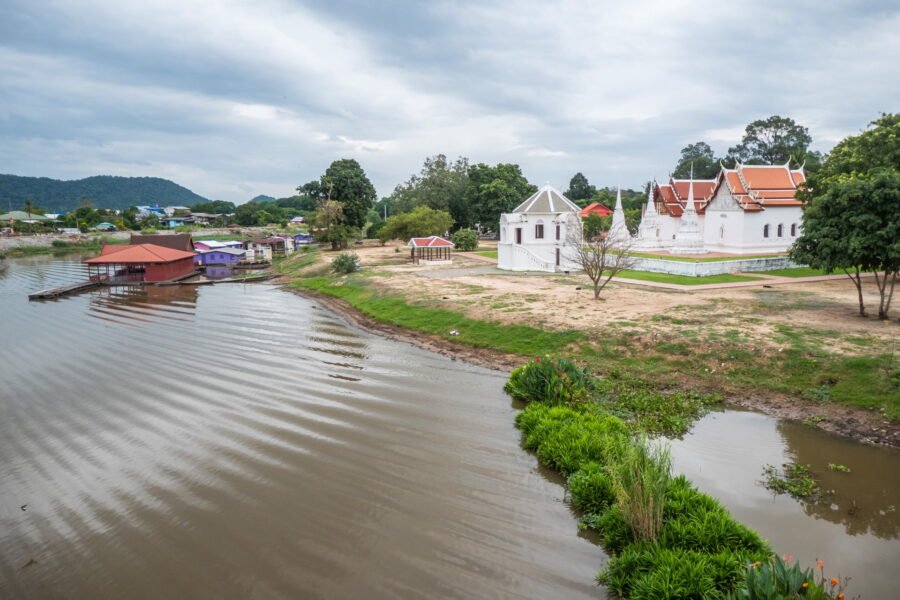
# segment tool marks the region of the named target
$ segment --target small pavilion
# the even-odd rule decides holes
[[[411,258],[414,264],[433,264],[450,263],[452,260],[451,255],[451,251],[455,246],[451,241],[439,236],[432,236],[420,238],[411,238],[407,245],[411,250]]]
[[[183,251],[152,244],[132,244],[130,245],[104,245],[100,255],[83,261],[88,267],[89,279],[103,283],[116,284],[169,281],[183,278],[195,273],[194,259],[195,253]]]

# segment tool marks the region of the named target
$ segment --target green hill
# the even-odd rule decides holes
[[[275,202],[276,198],[270,196],[264,195],[258,195],[250,200],[249,202],[258,203]]]
[[[48,212],[67,212],[76,208],[81,204],[82,198],[87,198],[95,208],[122,209],[130,206],[156,204],[189,206],[207,199],[169,180],[155,177],[94,176],[78,180],[57,180],[44,177],[29,177],[0,174],[0,209],[5,211],[11,205],[13,209],[21,208],[29,198],[34,204]]]

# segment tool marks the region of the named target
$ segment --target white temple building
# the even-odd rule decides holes
[[[698,254],[708,252],[747,254],[784,253],[801,233],[802,221],[802,202],[796,198],[797,187],[806,180],[803,168],[791,169],[789,163],[782,165],[745,165],[738,163],[734,169],[723,168],[714,180],[678,180],[670,178],[668,184],[652,184],[634,249],[651,249],[669,251],[674,254]]]
[[[582,235],[581,209],[551,186],[546,185],[524,201],[511,212],[501,215],[499,228],[500,238],[498,245],[498,268],[512,271],[544,271],[548,272],[581,270],[574,260],[571,244],[580,242]]]

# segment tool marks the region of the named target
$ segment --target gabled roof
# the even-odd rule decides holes
[[[580,213],[581,209],[555,189],[549,185],[545,185],[534,194],[528,198],[512,211],[516,213],[524,213],[528,214],[532,213],[553,214],[565,212],[571,212]]]
[[[10,212],[0,215],[0,221],[4,221],[8,222],[9,220],[18,221],[43,221],[50,220],[44,214],[38,213],[29,213],[19,210],[14,210]]]
[[[595,202],[590,204],[580,211],[580,217],[587,217],[592,214],[597,214],[603,216],[607,216],[614,212],[602,203]]]
[[[413,248],[436,247],[449,247],[453,249],[454,245],[451,241],[439,236],[429,236],[431,237],[417,238],[411,238],[407,245],[409,247]]]
[[[166,263],[193,257],[195,253],[177,250],[153,244],[133,244],[129,245],[104,245],[99,256],[83,260],[87,264],[120,264],[143,263]]]
[[[762,211],[768,207],[787,206],[801,206],[802,202],[795,197],[798,186],[807,180],[802,167],[798,169],[791,169],[789,162],[782,165],[744,165],[738,162],[732,170],[723,167],[716,181],[716,189],[724,183],[733,197],[744,211]]]
[[[691,179],[677,179],[671,178],[667,184],[657,184],[655,195],[657,203],[661,205],[658,211],[679,218],[683,213],[687,203]],[[701,179],[694,179],[693,185],[695,209],[698,214],[703,214],[708,203],[714,194],[717,183],[716,179],[705,180]]]

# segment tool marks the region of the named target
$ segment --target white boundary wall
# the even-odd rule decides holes
[[[635,270],[700,277],[739,272],[769,271],[803,266],[792,261],[786,256],[773,257],[715,261],[703,262],[690,262],[651,258],[634,257],[634,264],[631,268]]]

